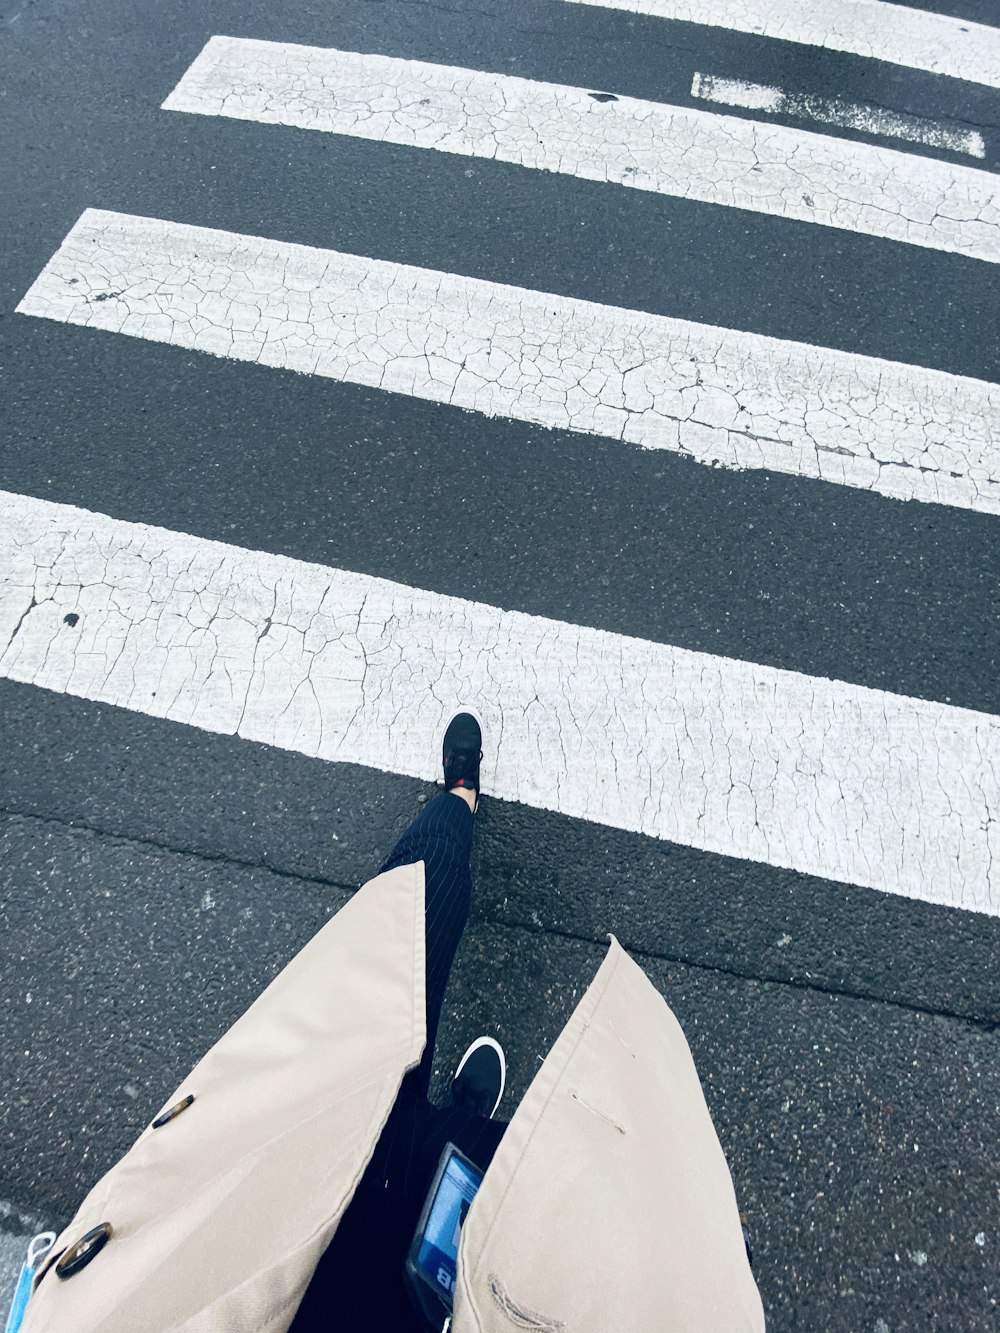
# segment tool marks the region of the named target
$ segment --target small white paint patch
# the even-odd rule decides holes
[[[691,92],[693,97],[728,105],[772,113],[780,112],[784,96],[781,90],[764,85],[724,79],[696,72],[693,77]]]
[[[331,251],[122,214],[87,210],[17,308],[19,312],[386,390],[480,412],[676,452],[703,464],[739,469],[763,468],[914,499],[1000,514],[1000,386],[922,368]]]
[[[1000,720],[986,714],[591,629],[111,518],[15,494],[0,493],[5,522],[0,530],[0,674],[12,679],[333,761],[346,761],[429,780],[439,777],[439,729],[455,702],[473,697],[486,722],[484,790],[491,795],[674,842],[940,904],[1000,915],[994,868],[1000,853]]]
[[[383,56],[219,36],[211,38],[163,105],[165,109],[299,127],[492,160],[886,238],[1000,263],[1000,178],[988,172],[804,130],[530,80]]]
[[[1000,88],[1000,29],[947,15],[874,0],[569,0],[576,3],[743,32],[857,55]]]
[[[934,121],[839,97],[830,98],[812,94],[787,92],[775,87],[695,73],[691,91],[693,97],[719,104],[812,120],[878,136],[895,138],[981,158],[985,158],[985,143],[982,134]]]

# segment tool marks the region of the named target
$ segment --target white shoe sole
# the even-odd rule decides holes
[[[475,1051],[484,1046],[490,1047],[498,1054],[501,1072],[499,1093],[492,1109],[489,1113],[489,1119],[494,1115],[502,1099],[506,1081],[506,1065],[505,1056],[502,1048],[496,1040],[486,1035],[475,1040],[465,1052],[453,1076],[453,1082],[457,1080],[468,1060]]]

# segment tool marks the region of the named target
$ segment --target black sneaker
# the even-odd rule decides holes
[[[480,788],[480,762],[482,758],[482,733],[481,722],[477,714],[469,709],[463,709],[453,715],[444,733],[442,751],[445,790],[449,791],[459,787],[477,792],[477,805]]]
[[[491,1119],[498,1107],[505,1087],[506,1068],[504,1054],[500,1044],[490,1037],[483,1036],[474,1041],[464,1055],[457,1068],[451,1087],[451,1104],[469,1109]]]

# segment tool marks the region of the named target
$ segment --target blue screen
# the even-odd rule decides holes
[[[437,1288],[450,1305],[456,1279],[458,1246],[461,1228],[482,1179],[482,1174],[452,1155],[447,1164],[429,1213],[427,1223],[418,1249],[417,1264],[427,1280]]]

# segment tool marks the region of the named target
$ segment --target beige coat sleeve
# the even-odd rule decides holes
[[[418,1062],[425,1040],[423,865],[400,867],[370,882],[315,936],[193,1070],[165,1105],[194,1093],[195,1102],[163,1127],[145,1130],[132,1148],[93,1189],[52,1250],[52,1259],[28,1304],[25,1333],[284,1333],[306,1285],[364,1171],[397,1094],[403,1073]],[[50,1264],[84,1233],[101,1222],[111,1222],[113,1236],[86,1268],[62,1281]]]
[[[608,956],[519,1105],[463,1226],[452,1333],[557,1333],[757,1333],[764,1328],[762,1305],[746,1256],[732,1180],[708,1110],[689,1048],[676,1018],[638,966],[613,941]]]

